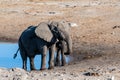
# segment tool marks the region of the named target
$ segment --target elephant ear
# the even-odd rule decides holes
[[[50,42],[52,39],[53,35],[49,28],[48,24],[44,22],[41,22],[36,28],[35,30],[35,34],[40,38],[48,42]]]

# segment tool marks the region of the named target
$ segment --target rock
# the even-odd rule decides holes
[[[83,74],[86,76],[100,76],[99,73],[93,72],[87,72]]]
[[[113,77],[106,79],[109,80],[115,80],[114,76],[111,76]]]
[[[23,69],[19,68],[11,68],[13,69],[8,69],[11,71],[16,72],[20,71],[18,72],[27,72]]]
[[[27,80],[28,76],[27,74],[24,74],[20,75],[14,75],[13,80]]]
[[[77,27],[79,26],[75,23],[70,23],[68,24],[72,27]]]
[[[47,74],[44,74],[44,76],[47,76]]]
[[[120,28],[120,26],[115,26],[111,28],[114,28],[112,29]]]
[[[55,14],[57,12],[49,12],[49,14]]]
[[[117,68],[111,67],[107,68],[107,69],[110,73],[117,70],[115,69]]]

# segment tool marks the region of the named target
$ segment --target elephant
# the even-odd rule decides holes
[[[55,62],[55,66],[61,66],[62,64],[62,66],[66,65],[66,56],[64,55],[69,55],[68,51],[69,52],[68,50],[67,52],[67,46],[65,41],[60,40],[56,42],[56,55]],[[70,36],[71,27],[70,29],[71,26],[69,22],[68,24],[66,21],[61,21],[60,23],[64,25],[63,28],[67,33],[69,33]],[[72,41],[72,40],[71,39],[71,41]]]
[[[54,56],[55,48],[55,44],[58,40],[65,41],[67,45],[67,50],[70,55],[72,52],[72,41],[70,36],[68,32],[64,30],[63,26],[65,26],[62,23],[54,21],[51,22],[41,22],[36,26],[31,26],[24,30],[19,38],[18,42],[19,46],[19,48],[23,64],[23,69],[27,70],[27,66],[26,66],[27,61],[27,57],[29,58],[30,62],[30,69],[32,70],[36,70],[34,64],[34,57],[37,55],[41,55],[42,57],[41,68],[40,70],[48,69],[46,67],[46,60],[47,50],[49,50],[49,69],[53,69],[54,67]]]
[[[66,52],[69,52],[67,50],[65,41],[61,41],[61,40],[57,42],[56,43],[56,53],[55,66],[62,66],[60,65],[65,66],[66,64],[66,56],[64,55],[68,55],[70,54]]]

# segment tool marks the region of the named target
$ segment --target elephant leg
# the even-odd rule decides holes
[[[23,63],[22,68],[25,70],[27,70],[27,57],[25,53],[25,51],[23,51],[20,47],[20,52],[22,60],[22,65]]]
[[[54,55],[55,49],[55,45],[52,45],[50,49],[49,50],[49,69],[53,69],[54,67]]]
[[[55,64],[55,66],[60,66],[61,64],[60,56],[61,52],[58,48],[57,52]]]
[[[34,64],[34,57],[29,57],[30,61],[30,69],[32,70],[36,70]]]
[[[41,70],[45,70],[46,68],[46,60],[47,50],[47,46],[44,46],[43,48],[42,59],[41,66]]]
[[[65,57],[64,53],[62,53],[62,60],[61,58],[62,62],[62,66],[65,66],[66,64],[66,55]]]
[[[23,59],[22,58],[23,66],[22,68],[25,70],[27,70],[27,57]]]
[[[65,66],[66,64],[66,56],[64,54],[65,50],[63,49],[65,49],[64,44],[64,42],[62,42],[61,54],[62,66]]]

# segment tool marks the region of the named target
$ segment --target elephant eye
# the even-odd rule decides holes
[[[58,29],[55,27],[53,31],[56,33],[59,33]]]

